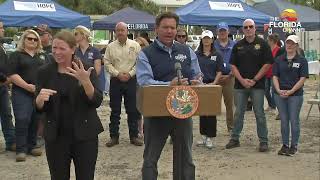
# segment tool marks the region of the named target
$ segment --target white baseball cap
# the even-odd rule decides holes
[[[299,44],[300,41],[298,36],[296,35],[291,35],[287,37],[286,42],[289,40],[293,41],[295,43]]]
[[[202,32],[201,37],[201,38],[208,37],[213,38],[213,34],[212,31],[208,30],[206,30]]]

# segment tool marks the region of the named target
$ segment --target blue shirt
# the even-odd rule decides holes
[[[308,77],[308,64],[307,60],[303,57],[299,55],[297,55],[293,58],[291,63],[289,63],[286,53],[285,55],[278,56],[275,60],[272,71],[273,72],[273,76],[277,76],[279,81],[279,86],[281,90],[289,90],[293,88],[295,84],[299,81],[301,77]],[[302,96],[303,94],[303,87],[302,87],[293,94],[290,96]]]
[[[86,50],[84,54],[82,52],[79,46],[75,51],[75,55],[83,62],[84,62],[89,65],[93,67],[94,67],[94,61],[99,59],[102,60],[102,56],[100,52],[97,48],[93,47],[90,44],[89,46]],[[99,90],[104,91],[105,89],[105,76],[103,67],[102,65],[100,73],[98,76],[99,82],[99,87],[98,85]]]
[[[196,55],[197,55],[201,71],[202,71],[203,75],[203,82],[206,83],[211,83],[215,80],[217,72],[220,72],[223,67],[223,62],[222,57],[220,53],[216,51],[212,53],[207,56],[201,52],[197,50]]]
[[[84,54],[82,52],[79,46],[75,51],[75,55],[82,61],[93,67],[94,67],[94,61],[98,59],[102,60],[102,56],[100,52],[97,48],[93,47],[90,44],[89,46],[86,50]]]
[[[233,46],[237,43],[235,41],[229,40],[227,46],[225,47],[221,46],[218,39],[215,41],[214,42],[214,46],[217,51],[219,51],[223,58],[223,67],[221,71],[223,75],[228,75],[231,71],[230,59]]]
[[[139,51],[136,68],[136,71],[137,81],[140,86],[151,85],[151,84],[160,85],[169,85],[170,81],[164,82],[166,81],[158,81],[154,79],[153,72],[151,66],[147,57],[143,51]],[[191,60],[191,68],[193,73],[193,79],[196,76],[201,74],[201,71],[199,66],[198,59],[196,55],[191,48],[189,48],[190,52]],[[157,39],[155,39],[154,43],[158,43],[158,44],[164,51],[168,52],[171,57],[172,50],[172,47],[167,47]]]

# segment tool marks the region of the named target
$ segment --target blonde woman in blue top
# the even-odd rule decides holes
[[[301,108],[303,103],[303,86],[305,81],[308,76],[308,64],[305,58],[298,54],[299,46],[299,37],[295,35],[289,35],[285,42],[286,53],[280,56],[276,59],[272,69],[273,73],[273,80],[275,91],[275,100],[277,107],[279,111],[281,122],[281,131],[283,147],[278,151],[278,155],[283,155],[292,156],[297,153],[297,150],[300,133],[300,121],[299,117]],[[289,142],[290,130],[291,132],[291,144],[289,147]]]

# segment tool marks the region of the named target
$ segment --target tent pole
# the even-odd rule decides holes
[[[95,35],[95,31],[93,29],[92,31],[92,35],[91,46],[93,46],[94,42]]]

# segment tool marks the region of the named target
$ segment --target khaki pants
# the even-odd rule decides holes
[[[234,103],[233,104],[234,100],[233,90],[234,88],[235,79],[233,76],[231,79],[227,81],[223,84],[221,84],[222,88],[222,93],[224,100],[224,101],[226,108],[226,120],[228,131],[230,131],[233,129],[234,117],[234,113],[233,109]]]

